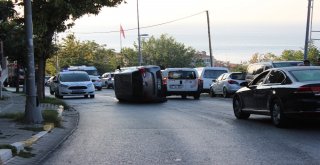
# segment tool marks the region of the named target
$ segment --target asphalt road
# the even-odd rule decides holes
[[[84,164],[108,164],[112,165],[121,164],[151,165],[158,164],[185,164],[190,165],[235,164],[239,165],[258,164],[282,164],[320,164],[320,122],[309,122],[297,123],[287,129],[280,129],[273,126],[269,116],[252,116],[247,120],[236,120],[233,114],[231,100],[219,97],[211,98],[204,94],[198,101],[192,98],[182,99],[178,97],[170,97],[166,103],[146,104],[139,104],[119,103],[114,97],[113,89],[105,89],[97,92],[95,99],[73,98],[64,98],[67,102],[80,112],[80,120],[78,128],[44,163],[45,165]]]

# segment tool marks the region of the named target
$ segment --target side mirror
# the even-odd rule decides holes
[[[216,81],[216,79],[212,80],[213,83],[217,82]]]
[[[248,82],[244,82],[240,83],[240,86],[243,87],[248,87]]]

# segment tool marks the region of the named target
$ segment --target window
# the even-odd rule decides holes
[[[168,75],[168,79],[196,79],[196,73],[193,71],[169,71]]]
[[[63,82],[79,82],[86,81],[90,81],[90,79],[88,75],[86,74],[64,74],[60,75],[60,81]]]
[[[245,80],[246,74],[244,73],[232,73],[230,76],[231,79],[240,80]]]
[[[265,78],[270,71],[267,71],[262,73],[252,81],[251,85],[259,85],[263,83]]]
[[[202,77],[207,78],[216,79],[217,77],[224,73],[226,73],[229,71],[225,70],[205,70],[204,72],[204,76]]]
[[[299,82],[312,81],[320,81],[320,69],[308,69],[304,70],[296,70],[290,71],[291,75]]]
[[[277,70],[275,70],[271,71],[271,72],[266,80],[266,82],[264,83],[269,84],[273,84],[277,83],[281,84],[283,81],[284,83],[284,81],[286,77],[281,71]]]

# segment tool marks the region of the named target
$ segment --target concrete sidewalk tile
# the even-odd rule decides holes
[[[12,153],[11,149],[0,149],[0,165],[5,163],[7,161],[12,158]]]

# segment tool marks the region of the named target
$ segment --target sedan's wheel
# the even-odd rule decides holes
[[[196,94],[195,93],[194,98],[195,100],[199,100],[200,96],[200,93]]]
[[[224,98],[228,98],[229,96],[229,95],[226,88],[223,88],[223,96]]]
[[[242,109],[242,104],[240,99],[239,96],[235,96],[233,99],[233,105],[234,115],[235,115],[237,119],[247,119],[251,116],[249,115],[251,114],[243,112]]]
[[[181,95],[182,99],[186,99],[188,97],[185,95]]]
[[[89,98],[88,97],[87,93],[86,95],[84,95],[85,98]]]
[[[90,98],[94,98],[96,96],[94,95],[90,95]]]
[[[215,97],[216,96],[212,88],[210,88],[209,94],[211,97]]]
[[[280,100],[275,100],[272,105],[271,110],[271,117],[273,124],[277,127],[285,127],[287,123],[287,119],[283,113],[283,107]]]

